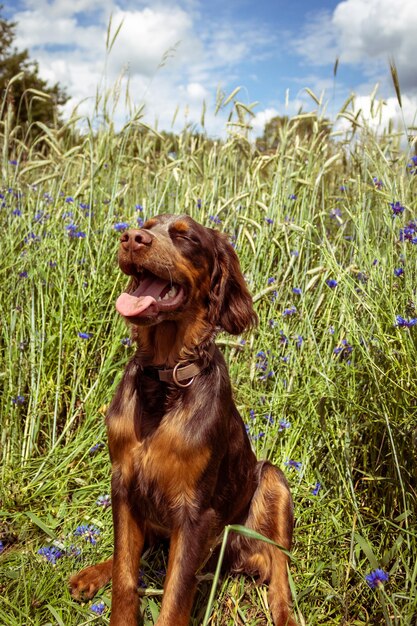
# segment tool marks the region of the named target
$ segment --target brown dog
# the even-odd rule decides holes
[[[239,334],[254,325],[257,319],[236,255],[225,235],[200,225],[187,216],[163,215],[150,220],[139,230],[130,230],[122,235],[119,253],[119,267],[131,278],[127,291],[118,298],[116,309],[130,323],[137,350],[127,366],[107,415],[108,440],[112,466],[112,501],[114,532],[114,558],[86,569],[70,579],[73,597],[92,597],[101,586],[113,578],[111,626],[135,626],[138,620],[139,602],[137,587],[140,558],[146,541],[155,536],[170,538],[168,569],[158,626],[185,626],[189,624],[196,584],[196,572],[206,558],[226,524],[243,524],[290,550],[293,525],[292,500],[284,474],[269,462],[257,462],[241,418],[233,401],[229,377],[223,356],[214,343],[216,332],[222,329],[232,334]],[[231,571],[249,573],[269,582],[269,602],[275,626],[296,626],[291,616],[286,554],[272,544],[232,534],[227,549],[226,562]]]

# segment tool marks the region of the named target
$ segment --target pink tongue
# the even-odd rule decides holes
[[[116,302],[116,309],[123,317],[131,317],[140,316],[145,310],[147,314],[157,313],[158,309],[156,301],[154,297],[148,295],[140,297],[136,297],[127,293],[122,293],[118,298]],[[153,305],[154,305],[148,312],[147,309]]]
[[[144,279],[136,290],[132,294],[122,293],[118,298],[116,302],[116,309],[123,317],[132,317],[144,315],[157,315],[159,308],[156,300],[167,286],[169,284],[166,280],[153,276],[149,276]]]

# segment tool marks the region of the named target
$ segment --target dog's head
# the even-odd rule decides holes
[[[180,325],[198,324],[200,329],[205,329],[206,334],[215,330],[222,329],[232,334],[239,334],[254,325],[257,320],[250,295],[242,274],[236,253],[224,234],[201,225],[188,216],[161,215],[147,221],[141,229],[128,230],[121,237],[118,259],[121,270],[131,278],[127,291],[119,296],[116,305],[117,311],[135,326],[153,326],[165,321],[174,321]]]

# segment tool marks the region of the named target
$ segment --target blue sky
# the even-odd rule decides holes
[[[322,97],[324,113],[330,117],[336,115],[342,104],[352,93],[356,94],[355,107],[370,117],[371,93],[378,82],[378,96],[386,103],[378,110],[383,124],[391,117],[398,119],[399,111],[389,72],[389,59],[394,58],[398,69],[403,97],[403,111],[408,123],[416,123],[417,97],[417,73],[414,68],[417,55],[417,0],[292,0],[209,0],[134,0],[5,0],[4,16],[17,22],[17,46],[29,49],[31,56],[39,62],[41,75],[51,82],[59,82],[66,87],[71,99],[64,109],[67,116],[78,105],[79,114],[92,116],[97,87],[114,86],[119,79],[122,96],[111,114],[120,126],[129,117],[124,92],[128,84],[130,108],[145,106],[145,120],[161,128],[170,129],[174,113],[178,107],[175,124],[176,131],[187,121],[199,125],[203,99],[206,103],[206,130],[213,135],[224,134],[227,110],[214,115],[216,93],[219,88],[227,94],[237,87],[242,87],[236,98],[247,104],[257,102],[253,124],[255,134],[260,133],[265,122],[274,115],[290,115],[317,108],[305,87]],[[119,34],[107,59],[105,53],[106,33],[111,15],[113,32],[122,24]],[[332,74],[336,57],[340,60],[336,80]],[[376,125],[379,119],[374,110],[371,123]]]

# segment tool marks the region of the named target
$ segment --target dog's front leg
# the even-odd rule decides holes
[[[112,580],[112,605],[110,626],[137,626],[139,608],[138,583],[140,558],[143,550],[144,540],[144,531],[141,525],[132,512],[126,497],[114,488],[112,494],[113,519],[114,531],[114,550]]]
[[[157,621],[157,626],[188,626],[197,583],[196,572],[204,561],[217,533],[215,513],[210,509],[201,514],[197,522],[188,522],[173,531],[171,535],[167,574],[164,586],[164,593],[160,615]]]

